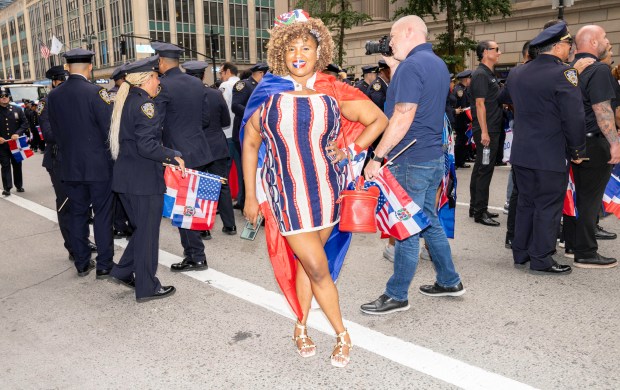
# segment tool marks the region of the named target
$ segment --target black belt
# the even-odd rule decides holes
[[[586,133],[586,137],[589,138],[599,138],[604,137],[602,133],[600,132],[588,132],[590,133]]]

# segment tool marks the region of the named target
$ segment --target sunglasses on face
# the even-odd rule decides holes
[[[0,94],[0,98],[7,98],[10,96],[7,94]]]
[[[494,51],[499,52],[500,48],[499,50],[499,47],[494,47],[490,48],[485,49],[491,51],[496,50]]]

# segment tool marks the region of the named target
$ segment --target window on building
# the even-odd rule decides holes
[[[249,61],[249,37],[231,37],[231,53],[232,61],[240,63]]]
[[[170,32],[166,31],[150,31],[150,38],[153,40],[161,41],[166,42],[170,42]]]
[[[44,2],[42,5],[44,22],[46,22],[46,23],[51,21],[51,7],[49,2]]]
[[[16,32],[15,26],[15,22],[14,19],[11,19],[9,23],[9,34],[11,37],[15,36]]]
[[[118,0],[113,0],[110,2],[111,24],[111,28],[113,29],[121,24],[120,17],[119,4]]]
[[[224,26],[224,21],[223,2],[215,0],[208,1],[203,1],[204,22],[206,25],[217,26]]]
[[[225,36],[221,34],[215,37],[213,42],[215,47],[214,46],[215,52],[215,58],[222,60],[226,58]],[[206,52],[207,56],[211,57],[211,39],[210,35],[205,35],[206,48]]]
[[[229,4],[230,23],[231,27],[233,26],[239,28],[247,28],[248,26],[247,5],[235,4]]]
[[[97,22],[98,32],[102,32],[106,30],[105,8],[101,7],[96,10],[97,18]]]
[[[261,62],[265,62],[267,59],[267,45],[269,41],[269,39],[265,38],[257,38],[257,61]]]
[[[66,3],[67,12],[70,12],[78,9],[78,4],[77,0],[67,0]]]
[[[149,0],[148,3],[149,19],[155,21],[162,21],[169,22],[170,16],[169,18],[169,13],[168,0]]]
[[[176,23],[195,23],[195,16],[194,7],[195,5],[194,0],[175,0],[176,16]]]
[[[81,39],[81,33],[80,29],[79,20],[78,18],[74,18],[69,20],[69,40],[72,41],[77,41],[75,40]]]
[[[124,20],[124,24],[133,23],[132,7],[131,0],[122,0],[122,11]]]
[[[196,54],[191,50],[196,51],[196,35],[192,33],[178,33],[177,35],[178,41],[178,45],[184,47],[185,51],[181,59],[183,61],[189,60],[193,60],[197,59]]]
[[[89,12],[84,14],[84,28],[85,34],[93,34],[94,32],[93,19],[92,14],[93,13]]]
[[[266,30],[271,28],[273,24],[275,17],[275,12],[274,8],[262,7],[256,7],[256,29],[262,29]]]
[[[61,0],[54,0],[54,17],[57,18],[62,18],[62,7]]]

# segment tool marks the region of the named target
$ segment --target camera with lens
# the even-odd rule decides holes
[[[367,41],[365,45],[366,53],[364,54],[368,55],[377,54],[381,54],[388,57],[393,55],[392,49],[389,44],[390,44],[390,38],[387,34],[377,41]]]

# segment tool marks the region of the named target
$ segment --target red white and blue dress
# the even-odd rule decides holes
[[[333,97],[324,94],[304,95],[295,95],[288,93],[278,93],[271,96],[260,108],[261,122],[261,136],[266,147],[264,164],[260,173],[262,185],[272,212],[282,236],[305,232],[314,231],[333,226],[339,221],[339,206],[336,202],[346,183],[344,170],[333,164],[325,149],[329,143],[336,139],[340,131],[340,112],[337,102]]]

